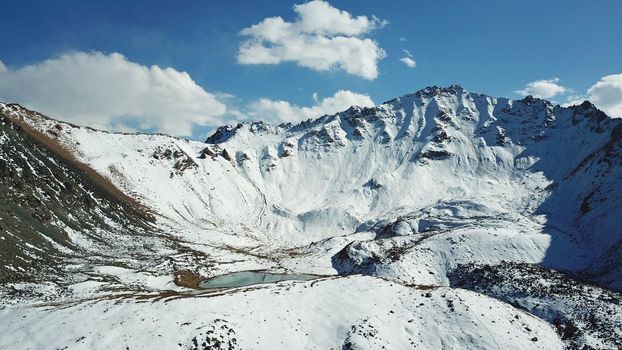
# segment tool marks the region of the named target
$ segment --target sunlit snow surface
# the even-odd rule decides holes
[[[36,313],[29,309],[5,311],[0,315],[11,314],[11,321],[3,317],[3,331],[0,337],[0,346],[22,348],[56,348],[68,345],[72,348],[113,348],[119,345],[133,349],[166,348],[192,348],[194,337],[198,343],[214,346],[217,340],[227,348],[245,349],[310,348],[325,349],[346,347],[376,349],[382,346],[393,349],[418,347],[427,348],[497,348],[514,349],[537,348],[542,349],[561,348],[561,343],[551,326],[532,316],[493,299],[460,289],[444,288],[420,290],[369,277],[351,277],[300,283],[293,282],[215,295],[206,294],[189,297],[172,297],[153,300],[134,298],[91,301],[56,309],[48,307]],[[25,329],[37,336],[17,338],[8,334],[21,333]]]

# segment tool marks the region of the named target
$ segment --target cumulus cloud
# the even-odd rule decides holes
[[[308,107],[301,107],[282,100],[274,100],[262,98],[254,102],[249,105],[247,114],[254,119],[262,119],[277,123],[286,122],[296,123],[307,119],[321,116],[327,114],[333,114],[347,109],[352,106],[370,107],[375,104],[368,95],[357,93],[347,90],[339,90],[333,96],[320,99],[314,94],[315,105]]]
[[[374,17],[360,16],[354,17],[348,12],[340,10],[321,0],[315,0],[292,7],[298,16],[295,21],[289,22],[280,17],[269,17],[257,24],[242,30],[241,34],[247,38],[239,46],[238,60],[239,64],[278,64],[284,62],[294,62],[301,66],[319,71],[334,69],[341,69],[350,74],[371,80],[378,76],[377,64],[385,55],[385,51],[374,41],[364,36],[374,30],[383,27],[387,22]]]
[[[407,50],[403,50],[403,51],[405,55],[399,60],[402,62],[408,67],[411,68],[415,68],[416,66],[416,62],[411,58],[413,57],[411,53]]]
[[[530,95],[539,98],[550,98],[571,91],[563,86],[559,84],[560,80],[558,77],[553,79],[545,80],[540,80],[528,83],[525,88],[521,90],[515,91],[515,93],[525,96]]]
[[[8,69],[0,63],[0,100],[20,103],[46,114],[71,122],[111,130],[129,130],[133,128],[156,131],[181,136],[190,136],[194,125],[208,125],[219,123],[219,117],[225,113],[226,107],[216,96],[207,92],[193,81],[188,73],[169,68],[162,68],[156,65],[149,67],[132,62],[119,53],[105,54],[97,52],[90,53],[74,52],[17,69]]]
[[[588,98],[592,103],[612,117],[622,117],[622,74],[616,74],[603,77],[598,82],[588,89]]]
[[[583,101],[587,100],[591,101],[594,105],[612,117],[622,118],[622,74],[615,74],[613,75],[609,75],[602,78],[588,89],[586,94],[568,96],[565,103],[561,106],[569,106],[581,104]]]

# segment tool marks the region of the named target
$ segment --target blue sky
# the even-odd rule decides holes
[[[325,18],[324,11],[342,11],[338,20],[344,20],[342,31],[336,31],[335,21],[325,27],[288,32],[285,46],[296,36],[346,37],[345,44],[352,45],[368,40],[383,52],[378,58],[365,61],[375,63],[375,71],[357,68],[356,59],[367,54],[351,54],[326,68],[318,67],[326,62],[313,61],[313,48],[295,48],[297,53],[280,57],[277,63],[263,63],[250,51],[252,64],[240,62],[240,49],[246,43],[264,38],[256,30],[249,34],[242,31],[271,17],[280,16],[285,23],[305,25],[293,6],[304,1],[105,1],[3,1],[0,17],[0,61],[6,66],[0,69],[0,100],[23,103],[60,118],[111,129],[161,131],[198,138],[213,126],[236,119],[261,118],[276,122],[302,119],[314,113],[330,112],[348,102],[377,103],[431,85],[461,84],[469,90],[493,95],[520,98],[523,91],[564,103],[589,98],[598,101],[609,114],[621,112],[622,89],[622,34],[622,1],[616,1],[358,1],[332,1],[309,9],[308,14]],[[165,115],[149,119],[155,112],[149,108],[132,104],[151,104],[155,111],[158,101],[188,95],[185,91],[141,93],[124,107],[121,102],[114,111],[105,106],[89,111],[88,87],[64,93],[83,81],[101,87],[96,96],[115,104],[115,94],[104,90],[134,84],[120,81],[106,82],[108,74],[82,79],[90,70],[103,72],[120,61],[130,64],[129,71],[156,66],[189,74],[187,79],[177,75],[162,79],[185,87],[190,79],[197,85],[184,104],[197,106],[195,111],[169,103],[165,109],[172,121]],[[81,109],[55,106],[53,102],[76,93],[86,101]],[[80,53],[86,55],[80,63],[74,60],[48,67],[42,62]],[[347,16],[364,16],[366,21],[357,33]],[[175,130],[175,115],[192,127]],[[85,64],[80,73],[60,71],[43,78],[51,70],[69,70]],[[149,84],[154,79],[140,75],[135,85]],[[413,69],[401,61],[405,56],[417,63]],[[344,48],[331,44],[330,50],[341,53]],[[45,86],[55,92],[38,91],[36,86]],[[110,59],[111,53],[120,53],[124,58]],[[214,110],[201,116],[200,107]],[[88,55],[100,54],[99,60],[90,60]],[[335,95],[340,89],[352,94]],[[264,46],[279,45],[263,41]]]

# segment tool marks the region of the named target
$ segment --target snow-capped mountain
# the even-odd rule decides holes
[[[430,87],[371,108],[356,107],[295,125],[254,122],[221,127],[203,143],[161,135],[109,133],[56,121],[17,105],[1,104],[0,171],[3,189],[0,270],[4,306],[0,316],[8,331],[0,333],[0,347],[105,348],[110,346],[184,348],[430,348],[449,347],[480,348],[616,348],[622,346],[620,293],[622,272],[622,120],[611,119],[588,102],[565,108],[531,97],[516,101],[471,93],[456,85],[445,88]],[[253,270],[318,275],[311,281],[292,281],[225,289],[199,289],[200,281],[234,272]]]

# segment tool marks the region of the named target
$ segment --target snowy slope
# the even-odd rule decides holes
[[[200,348],[253,349],[354,349],[459,348],[482,349],[498,348],[511,349],[558,349],[563,345],[551,325],[522,311],[485,296],[459,289],[443,288],[424,290],[406,287],[379,279],[352,276],[347,278],[331,279],[313,282],[291,282],[244,290],[234,290],[222,295],[205,294],[193,297],[171,296],[155,302],[157,296],[112,300],[94,300],[63,308],[46,307],[41,315],[25,310],[2,310],[0,316],[4,328],[0,336],[0,347],[31,349],[69,347],[73,349],[112,348],[148,349]],[[12,335],[25,328],[37,336],[17,339]]]
[[[430,87],[371,108],[352,107],[346,111],[297,124],[272,125],[256,122],[221,127],[204,143],[160,135],[109,133],[59,122],[14,105],[0,104],[0,113],[39,131],[85,166],[99,174],[154,215],[158,233],[168,241],[155,254],[167,258],[123,267],[98,263],[91,276],[100,284],[94,294],[89,281],[54,283],[105,302],[108,280],[115,280],[117,293],[141,293],[174,288],[178,293],[196,284],[186,282],[234,271],[257,270],[335,275],[361,274],[382,277],[399,289],[414,285],[430,286],[453,293],[465,293],[464,307],[491,302],[483,297],[450,288],[449,276],[463,265],[494,266],[507,262],[536,264],[569,272],[583,280],[619,290],[622,265],[619,182],[621,166],[620,121],[609,118],[589,103],[565,108],[531,97],[516,101],[471,93],[459,86],[444,88]],[[342,311],[349,322],[367,312],[380,325],[379,319],[356,277],[318,282],[329,293],[354,293],[351,297],[361,307]],[[447,331],[440,339],[448,345],[466,341],[459,329],[473,320],[463,314],[459,319],[439,320]],[[167,304],[154,301],[154,315],[178,308],[198,308],[200,301],[186,297]],[[403,336],[377,329],[382,344],[408,348]],[[504,302],[477,315],[486,319],[519,311]],[[296,295],[280,284],[267,288],[279,293],[290,309],[295,309]],[[315,340],[310,348],[343,347],[347,333],[339,332],[324,345]],[[70,316],[52,307],[48,321],[62,319],[71,328]],[[235,320],[250,318],[238,309],[247,299],[232,299]],[[560,344],[533,342],[529,338],[518,346],[553,348]],[[38,327],[34,318],[13,322],[14,327]],[[395,298],[394,291],[378,279],[372,280],[383,285],[382,298]],[[7,320],[31,309],[16,308],[3,313]],[[486,338],[472,347],[496,348]],[[261,320],[252,318],[243,328],[254,329]],[[62,303],[75,299],[78,293],[62,294]],[[130,318],[129,312],[110,306],[122,318]],[[152,326],[165,330],[173,320],[167,320]],[[257,340],[262,348],[271,346],[268,337]],[[350,328],[341,321],[331,324],[332,329]],[[134,312],[144,312],[141,305],[128,302]],[[320,309],[315,317],[328,317],[329,309]],[[248,296],[252,307],[264,297]],[[284,317],[270,327],[292,323]],[[89,341],[110,342],[101,334]],[[405,305],[401,313],[420,313]],[[75,312],[85,312],[86,305],[77,304]],[[440,344],[426,343],[424,347],[435,348]],[[372,342],[360,346],[374,348]],[[213,296],[215,304],[222,296]]]

